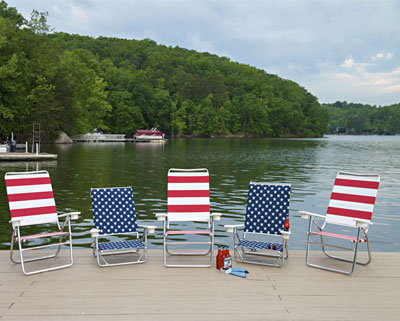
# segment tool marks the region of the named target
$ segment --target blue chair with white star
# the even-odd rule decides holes
[[[123,187],[121,188],[92,188],[91,193],[94,223],[94,228],[90,231],[94,241],[94,255],[97,259],[98,265],[102,267],[142,263],[146,262],[147,258],[147,235],[154,233],[156,226],[137,225],[135,208],[132,189],[131,187]],[[139,236],[138,227],[145,228],[141,238]],[[107,241],[101,243],[99,239],[106,239]],[[114,255],[114,259],[107,258]],[[125,240],[120,240],[122,235]]]
[[[291,185],[287,184],[259,183],[251,182],[249,188],[245,219],[245,223],[238,225],[225,225],[226,230],[233,233],[234,247],[234,256],[236,261],[239,262],[271,266],[280,267],[288,256],[287,241],[290,235],[289,222],[289,208]],[[239,229],[243,229],[242,238],[239,234]]]

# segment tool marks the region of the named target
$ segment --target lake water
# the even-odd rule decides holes
[[[400,251],[400,202],[399,198],[400,184],[400,136],[328,136],[320,139],[241,139],[237,138],[193,139],[176,139],[163,144],[105,143],[85,143],[69,145],[42,145],[42,151],[58,154],[58,160],[47,162],[0,163],[1,178],[7,171],[19,171],[45,169],[50,172],[58,211],[82,211],[82,216],[73,224],[74,244],[78,247],[89,247],[92,242],[89,231],[93,226],[90,193],[91,187],[116,187],[133,186],[137,216],[140,223],[149,223],[161,226],[161,222],[155,221],[154,213],[166,212],[166,198],[167,172],[169,168],[208,168],[210,176],[212,211],[225,214],[216,226],[216,244],[231,246],[232,238],[225,231],[223,224],[237,224],[243,222],[249,181],[290,183],[292,187],[290,207],[290,219],[292,235],[289,241],[289,249],[305,249],[308,221],[301,219],[297,211],[304,210],[325,214],[336,173],[341,170],[356,172],[378,173],[381,177],[381,183],[373,216],[374,223],[369,232],[372,251]],[[0,249],[9,249],[11,230],[4,180],[0,179]],[[160,229],[150,240],[150,248],[161,248],[162,233]],[[30,232],[41,232],[35,228]]]

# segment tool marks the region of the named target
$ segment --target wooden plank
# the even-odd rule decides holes
[[[99,268],[90,250],[74,250],[74,267],[27,277],[23,275],[20,266],[12,264],[8,259],[8,251],[0,251],[0,320],[7,320],[71,320],[125,320],[129,319],[156,320],[286,320],[398,320],[398,302],[400,298],[400,253],[373,253],[373,261],[368,267],[358,266],[351,277],[310,268],[305,265],[303,251],[291,251],[289,260],[280,268],[265,267],[256,265],[234,264],[250,270],[248,278],[244,279],[221,273],[214,268],[195,269],[164,268],[161,252],[156,250],[150,251],[148,263],[143,264],[104,268]]]

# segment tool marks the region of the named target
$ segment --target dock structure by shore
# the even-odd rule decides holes
[[[86,133],[88,134],[83,134],[75,136],[74,135],[71,139],[75,142],[125,142],[126,136],[125,134],[111,134],[91,133]]]
[[[158,250],[150,250],[148,263],[107,268],[99,268],[91,251],[86,249],[74,249],[74,265],[70,268],[26,277],[22,272],[20,266],[9,262],[9,251],[0,251],[0,320],[58,321],[71,320],[79,321],[84,320],[171,320],[175,321],[188,320],[230,320],[275,320],[350,320],[354,321],[379,320],[399,320],[400,278],[400,253],[373,253],[373,262],[367,267],[357,266],[352,276],[346,276],[307,267],[304,261],[305,255],[304,251],[291,251],[288,261],[280,268],[234,263],[234,266],[244,267],[250,272],[246,279],[223,274],[214,268],[197,269],[164,268],[162,261],[162,253]],[[58,260],[63,260],[68,255],[65,249]],[[50,264],[42,260],[39,264]]]
[[[58,159],[56,154],[42,153],[30,153],[10,152],[2,152],[4,153],[0,153],[0,161],[29,161],[50,160],[54,160]]]

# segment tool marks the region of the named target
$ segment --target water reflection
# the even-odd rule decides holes
[[[224,232],[223,224],[242,223],[249,181],[292,183],[291,206],[291,219],[292,235],[288,245],[293,249],[305,249],[305,234],[307,222],[299,218],[297,210],[308,210],[323,214],[327,206],[334,178],[338,170],[380,173],[382,182],[378,195],[373,221],[375,222],[370,231],[372,249],[376,251],[391,251],[400,250],[400,236],[394,233],[395,229],[400,223],[398,194],[400,177],[399,165],[397,160],[400,154],[400,137],[371,137],[331,136],[321,139],[182,139],[172,140],[165,144],[101,143],[92,143],[68,145],[43,145],[41,150],[58,154],[58,161],[35,163],[0,163],[1,174],[10,171],[20,171],[40,169],[47,169],[51,175],[58,209],[62,211],[75,210],[81,211],[82,215],[78,222],[73,224],[75,241],[78,246],[89,247],[91,242],[89,231],[92,226],[90,187],[114,187],[133,186],[137,217],[142,222],[153,223],[155,213],[166,212],[166,196],[167,172],[169,168],[192,168],[203,167],[208,168],[210,175],[212,211],[224,213],[223,219],[217,224],[216,243],[222,245],[231,245],[231,237]],[[8,249],[11,232],[4,180],[0,180],[0,184],[3,196],[0,200],[0,249]],[[161,243],[161,232],[150,238],[151,247],[159,247]]]

